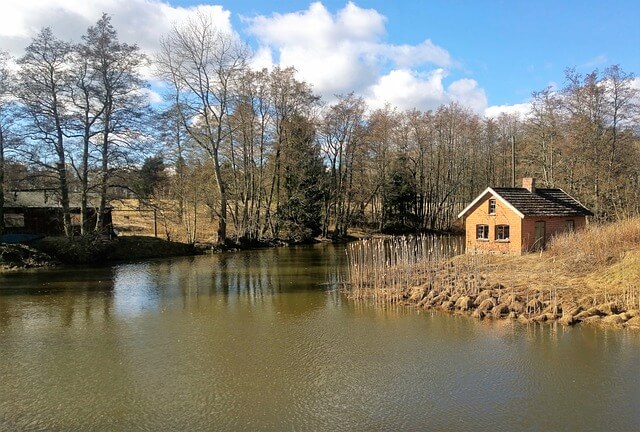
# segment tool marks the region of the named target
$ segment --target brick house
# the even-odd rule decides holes
[[[457,216],[465,219],[466,251],[491,251],[517,254],[529,251],[542,249],[554,235],[564,232],[582,229],[586,224],[586,216],[593,216],[593,213],[561,189],[539,189],[535,187],[535,178],[524,178],[522,188],[487,188]]]

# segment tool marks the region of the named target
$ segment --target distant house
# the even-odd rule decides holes
[[[567,231],[579,230],[585,226],[587,216],[593,216],[593,213],[561,189],[537,189],[533,178],[524,178],[522,188],[487,188],[457,216],[464,219],[466,235],[466,251],[492,251],[506,253],[520,253],[544,248],[552,236]]]
[[[47,235],[64,235],[63,214],[57,191],[50,189],[38,189],[36,190],[17,190],[5,192],[4,213],[5,228],[8,233],[27,233]],[[80,212],[80,194],[71,193],[70,198],[70,209],[72,226],[79,234],[81,221]],[[96,217],[99,207],[99,197],[90,194],[88,205],[89,224],[96,225]],[[107,225],[111,226],[111,208],[107,207],[106,219]]]

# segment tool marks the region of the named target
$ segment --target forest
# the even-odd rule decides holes
[[[199,242],[195,209],[205,209],[209,217],[203,222],[217,228],[217,242],[280,239],[305,241],[314,237],[343,238],[354,228],[393,234],[455,229],[457,213],[487,186],[517,186],[521,177],[535,177],[540,187],[560,187],[594,211],[596,220],[616,220],[640,215],[640,87],[634,75],[615,65],[585,74],[568,67],[562,86],[545,88],[532,94],[527,115],[503,114],[492,119],[452,102],[430,111],[402,111],[390,106],[373,110],[355,93],[338,95],[329,104],[316,95],[311,85],[297,79],[295,68],[251,69],[251,52],[246,42],[217,30],[208,17],[201,15],[161,36],[161,51],[149,57],[136,46],[121,42],[109,16],[104,14],[76,43],[63,42],[46,27],[33,38],[20,59],[0,54],[0,202],[10,190],[55,188],[61,204],[67,236],[104,231],[106,222],[102,216],[90,224],[87,215],[92,195],[98,198],[100,216],[114,200],[132,197],[183,228],[177,241]],[[71,196],[79,196],[81,211],[79,234],[74,231],[70,208]],[[162,101],[151,103],[151,77],[161,84]],[[0,205],[0,231],[5,231],[3,211]]]

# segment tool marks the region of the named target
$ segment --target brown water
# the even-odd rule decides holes
[[[381,309],[344,300],[333,288],[346,255],[342,247],[321,245],[312,247],[287,248],[93,268],[6,274],[0,276],[0,430],[305,430],[346,430],[617,431],[640,430],[640,332],[535,326],[525,327],[505,322],[479,322],[468,318],[416,312],[404,309]]]

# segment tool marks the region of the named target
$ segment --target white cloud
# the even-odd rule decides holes
[[[475,112],[482,114],[487,104],[487,99],[484,91],[480,88],[475,80],[469,79],[456,80],[445,88],[443,81],[447,75],[444,69],[440,68],[426,73],[421,73],[406,69],[393,70],[379,79],[369,90],[367,101],[372,108],[381,108],[387,102],[401,109],[410,109],[415,108],[423,110],[432,110],[443,104],[457,102],[471,109]]]
[[[152,88],[144,88],[140,90],[142,94],[146,98],[149,103],[153,104],[157,104],[162,103],[164,99],[163,99],[162,95]]]
[[[381,47],[380,51],[399,66],[404,67],[413,67],[431,63],[440,66],[450,66],[452,62],[450,55],[446,50],[436,45],[430,40],[426,40],[418,45],[385,45]]]
[[[251,60],[251,67],[255,70],[260,70],[264,68],[271,69],[274,65],[271,50],[268,48],[262,47],[255,52]]]
[[[402,108],[432,109],[443,103],[456,101],[480,113],[487,106],[485,93],[473,79],[461,79],[452,82],[448,76],[455,64],[449,52],[428,39],[415,45],[403,44],[397,45],[386,43],[386,17],[374,9],[362,8],[350,2],[333,14],[320,2],[314,2],[305,10],[291,13],[243,18],[247,32],[255,37],[259,47],[252,58],[252,67],[259,69],[276,65],[296,67],[298,77],[313,85],[315,91],[330,102],[336,94],[354,92],[363,96],[374,108],[388,102]],[[98,20],[103,12],[108,13],[122,41],[137,44],[150,56],[158,49],[160,37],[168,32],[173,24],[182,22],[197,12],[210,15],[214,23],[221,31],[234,32],[231,23],[231,12],[218,5],[202,4],[190,7],[173,6],[162,0],[1,0],[0,5],[0,46],[18,58],[33,36],[44,26],[50,26],[55,34],[63,40],[79,41],[86,29]],[[147,67],[143,70],[146,77],[151,79],[152,69]],[[151,101],[159,100],[157,94],[150,94]],[[157,89],[161,86],[156,82],[151,88]]]
[[[393,70],[389,73],[381,77],[376,84],[372,85],[370,89],[370,94],[367,99],[368,104],[374,108],[381,108],[387,102],[401,109],[419,108],[420,109],[432,109],[442,104],[447,102],[442,80],[446,74],[443,69],[437,69],[431,72],[424,74],[419,74],[413,71],[405,69]]]
[[[470,79],[460,79],[450,84],[448,88],[448,95],[450,99],[468,107],[477,113],[482,113],[487,106],[487,98],[483,89],[479,87],[477,81]]]
[[[0,6],[0,45],[16,57],[21,55],[33,36],[42,28],[46,26],[51,27],[55,35],[64,40],[79,41],[86,29],[97,21],[104,12],[109,14],[121,40],[128,43],[135,43],[148,53],[152,53],[158,48],[160,36],[168,32],[173,22],[181,22],[197,11],[211,15],[214,23],[223,31],[231,31],[230,12],[217,5],[201,5],[187,8],[171,6],[165,2],[158,0],[3,0]]]
[[[530,114],[531,110],[531,103],[527,102],[523,103],[510,105],[500,105],[490,106],[486,108],[484,113],[486,117],[491,118],[497,118],[502,114],[515,115],[521,118],[526,118]]]
[[[451,101],[457,101],[480,113],[486,106],[486,97],[475,81],[466,79],[453,82],[445,89],[443,80],[447,75],[446,68],[451,67],[454,63],[449,53],[428,39],[417,45],[396,45],[384,43],[386,18],[374,9],[361,8],[350,2],[332,15],[322,3],[314,2],[306,10],[290,13],[244,18],[250,34],[256,37],[261,47],[254,62],[258,65],[278,64],[283,67],[294,66],[298,72],[298,77],[312,84],[315,90],[327,101],[332,101],[335,95],[353,92],[364,95],[371,107],[381,107],[387,102],[403,109],[415,108],[430,109]]]

